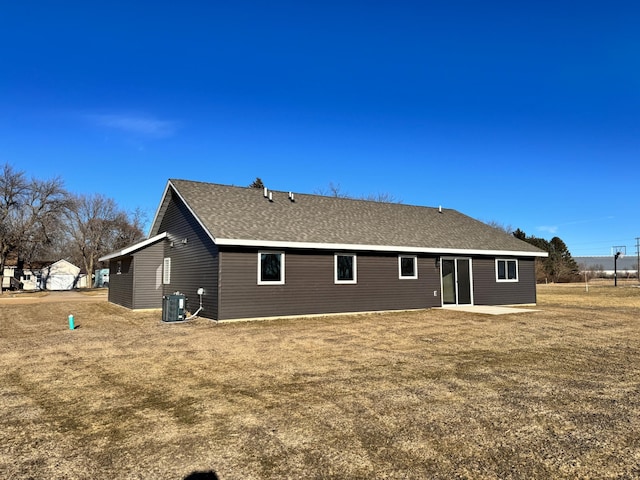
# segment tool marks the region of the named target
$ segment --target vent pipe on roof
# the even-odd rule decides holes
[[[289,192],[288,195],[288,197],[291,202],[295,202],[295,200],[293,192]]]
[[[441,212],[442,214],[442,206],[439,206],[438,210],[440,214]]]
[[[264,187],[263,192],[264,197],[267,198],[268,196],[268,188],[266,187]]]
[[[273,197],[272,192],[269,192],[268,194],[268,198],[270,202],[273,202]]]

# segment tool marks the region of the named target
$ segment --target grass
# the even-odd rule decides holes
[[[638,478],[640,467],[640,288],[592,286],[587,294],[583,285],[539,286],[539,313],[491,316],[442,310],[220,324],[201,319],[184,324],[162,324],[159,312],[134,313],[95,298],[96,302],[0,305],[0,479],[183,479],[193,472],[215,472],[220,480],[301,478],[310,479],[423,479]],[[74,313],[78,329],[68,330],[67,314]]]

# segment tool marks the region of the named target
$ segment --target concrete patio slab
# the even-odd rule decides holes
[[[515,307],[495,306],[471,305],[460,305],[454,306],[439,307],[448,310],[462,311],[472,313],[477,313],[491,315],[499,315],[523,313],[528,313],[540,311],[535,309]]]

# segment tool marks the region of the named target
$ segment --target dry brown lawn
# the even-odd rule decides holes
[[[201,318],[184,324],[162,324],[160,312],[131,312],[94,297],[94,301],[19,305],[0,300],[0,479],[182,479],[197,471],[206,479],[423,479],[640,478],[640,288],[593,286],[587,294],[583,285],[539,286],[539,312],[496,316],[442,310],[218,324]],[[73,312],[78,329],[69,331],[66,316]]]

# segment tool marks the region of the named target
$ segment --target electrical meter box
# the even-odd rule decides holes
[[[177,293],[163,296],[162,321],[165,322],[173,322],[182,321],[185,319],[186,297],[182,294]]]

